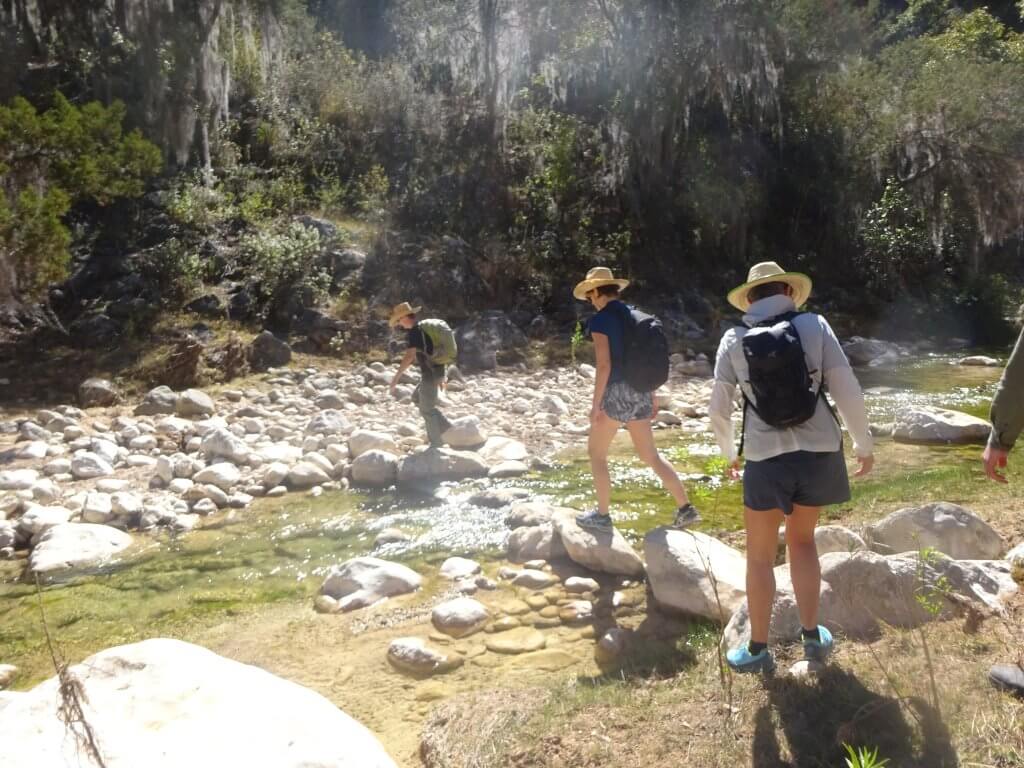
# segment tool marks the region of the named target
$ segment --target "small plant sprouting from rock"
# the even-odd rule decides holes
[[[935,579],[929,578],[928,570],[940,561],[942,555],[933,547],[924,547],[919,552],[916,578],[918,586],[915,591],[915,600],[933,619],[938,617],[943,609],[946,597],[952,592],[952,588],[946,576],[942,575]]]
[[[870,749],[865,746],[860,747],[856,750],[848,744],[844,743],[843,746],[848,756],[845,759],[846,768],[882,768],[890,763],[888,758],[879,758],[877,747]]]
[[[929,573],[940,560],[942,556],[934,547],[923,547],[919,552],[916,576],[915,600],[929,615],[932,619],[939,618],[952,591],[951,585],[945,575],[940,575],[936,578],[932,578]],[[922,624],[918,629],[928,671],[932,702],[936,712],[941,712],[939,695],[932,661],[926,633]]]

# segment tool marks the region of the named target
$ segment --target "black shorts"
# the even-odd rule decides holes
[[[792,513],[794,504],[813,507],[825,506],[849,501],[851,497],[847,468],[842,451],[823,453],[804,451],[795,451],[760,461],[749,461],[745,463],[743,479],[744,505],[757,512],[780,508],[787,515]]]

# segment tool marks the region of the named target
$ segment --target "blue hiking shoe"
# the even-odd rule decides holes
[[[765,649],[755,655],[751,654],[747,645],[729,650],[726,655],[726,659],[730,668],[738,673],[771,672],[775,665],[773,657],[769,649]]]
[[[804,659],[821,662],[825,662],[832,651],[834,646],[834,641],[833,637],[828,629],[822,625],[818,625],[819,640],[803,638]]]
[[[602,514],[596,509],[584,513],[576,516],[575,521],[580,528],[597,532],[609,532],[613,530],[613,526],[610,515]]]

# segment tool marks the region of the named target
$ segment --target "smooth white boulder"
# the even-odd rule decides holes
[[[644,557],[647,567],[648,580],[655,598],[660,605],[688,614],[701,616],[725,623],[746,600],[746,560],[743,553],[712,537],[699,532],[660,527],[649,532],[644,541]]]
[[[23,515],[16,521],[17,526],[22,533],[30,537],[40,534],[49,527],[63,523],[68,523],[73,512],[63,507],[57,506],[33,506],[25,511]]]
[[[358,557],[331,569],[319,592],[339,601],[340,611],[348,611],[369,606],[386,598],[411,592],[420,588],[423,579],[416,572],[400,564],[372,557]]]
[[[503,436],[492,436],[487,438],[483,445],[475,451],[480,457],[490,464],[497,464],[508,461],[514,461],[525,462],[529,455],[527,448],[522,442]]]
[[[906,508],[898,510],[866,528],[865,537],[871,549],[884,554],[894,554],[926,548],[933,548],[955,559],[995,559],[1001,557],[1006,545],[999,534],[986,522],[969,510],[958,505],[946,502],[937,502],[919,507]]]
[[[445,560],[440,569],[440,574],[443,578],[451,580],[460,580],[480,573],[481,567],[479,563],[473,560],[461,557],[453,556]]]
[[[188,389],[181,393],[175,402],[175,410],[178,415],[186,418],[212,415],[216,409],[211,397],[201,390],[195,389]]]
[[[558,510],[552,518],[553,527],[560,537],[569,557],[575,562],[593,571],[630,576],[641,576],[644,572],[644,565],[639,555],[626,541],[618,530],[613,528],[610,532],[596,532],[578,527],[572,510]]]
[[[107,768],[198,768],[202,766],[244,766],[248,768],[397,768],[374,735],[318,693],[254,667],[222,657],[198,646],[171,639],[154,639],[102,651],[69,670],[85,689],[84,708]],[[0,717],[0,741],[4,746],[4,765],[38,768],[66,768],[94,763],[57,714],[59,680],[53,678],[6,703]]]
[[[958,361],[958,365],[963,366],[988,367],[996,367],[1000,365],[1000,363],[998,359],[982,355],[975,355],[962,358]]]
[[[414,637],[397,638],[390,643],[387,654],[388,661],[399,670],[417,675],[428,675],[446,672],[459,667],[463,664],[463,658],[456,653],[449,654],[428,645],[423,639]]]
[[[391,452],[373,449],[361,454],[354,461],[351,466],[351,478],[354,485],[374,488],[380,488],[394,485],[397,479],[399,458]]]
[[[546,502],[536,501],[523,501],[514,504],[505,518],[505,523],[509,528],[530,527],[550,523],[558,508]],[[570,511],[566,508],[561,508]]]
[[[44,580],[72,575],[102,565],[114,555],[129,547],[132,541],[129,534],[106,525],[83,523],[62,523],[46,528],[30,555],[28,566],[30,572],[38,575]]]
[[[314,416],[307,424],[304,430],[306,434],[319,434],[327,436],[332,436],[347,433],[351,426],[348,420],[342,412],[335,410],[323,410]]]
[[[922,444],[983,443],[987,440],[990,433],[990,424],[985,420],[957,411],[932,407],[911,407],[898,413],[894,422],[893,439],[898,442],[918,443]]]
[[[71,474],[77,479],[90,479],[112,475],[114,471],[110,463],[96,453],[86,451],[73,456],[71,463]]]
[[[353,459],[371,450],[378,450],[393,453],[398,453],[398,448],[393,438],[389,434],[363,429],[359,429],[352,433],[348,441],[348,450]]]
[[[474,449],[484,445],[487,437],[482,430],[480,420],[477,416],[471,415],[452,420],[450,428],[443,433],[442,438],[450,447],[456,450],[469,449]]]
[[[325,483],[330,482],[330,477],[323,469],[312,462],[308,461],[302,461],[290,468],[286,480],[286,484],[293,489],[307,489]]]
[[[200,446],[200,453],[211,460],[222,459],[238,464],[247,464],[251,449],[243,440],[225,428],[215,428],[208,431],[202,439]]]
[[[466,597],[461,597],[441,603],[434,608],[431,615],[432,623],[437,630],[445,634],[458,638],[465,637],[482,629],[489,619],[489,613],[484,605],[472,598]]]
[[[197,472],[192,478],[194,483],[214,485],[224,491],[229,491],[240,482],[241,473],[237,466],[229,462],[217,462]]]
[[[568,553],[559,535],[551,523],[547,522],[541,525],[520,527],[516,528],[510,533],[507,544],[507,556],[510,561],[516,563],[524,563],[528,561],[537,559],[549,561],[568,557]]]
[[[485,476],[489,467],[476,453],[457,451],[446,448],[425,450],[402,459],[398,466],[397,481],[399,485],[404,487],[437,484],[443,482]]]

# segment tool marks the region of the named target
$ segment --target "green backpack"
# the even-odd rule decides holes
[[[443,319],[426,319],[419,322],[418,325],[432,342],[432,351],[428,356],[431,362],[437,365],[445,365],[452,364],[456,361],[458,350],[457,345],[453,331]]]

